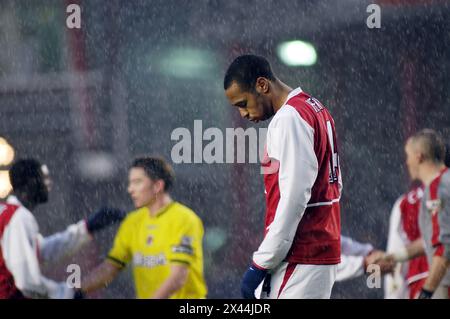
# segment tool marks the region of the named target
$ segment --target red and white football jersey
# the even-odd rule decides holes
[[[275,114],[268,127],[265,157],[262,164],[266,197],[265,238],[253,256],[254,263],[261,268],[272,269],[283,261],[300,264],[332,265],[340,263],[340,207],[339,203],[342,187],[334,121],[327,109],[316,99],[297,88],[290,93],[285,103]]]
[[[26,297],[35,298],[73,298],[73,289],[64,282],[58,283],[43,276],[40,269],[40,263],[55,262],[63,257],[75,252],[92,238],[88,231],[84,220],[69,226],[66,230],[44,238],[39,232],[38,225],[32,213],[14,196],[9,196],[6,203],[0,203],[0,299],[22,298]]]
[[[391,212],[387,251],[392,252],[411,243],[416,240],[421,238],[419,223],[419,216],[421,201],[424,193],[422,186],[412,188],[407,194],[402,195],[396,202]],[[390,275],[386,275],[386,298],[414,298],[418,292],[420,292],[421,286],[428,275],[428,265],[426,256],[420,256],[401,264],[395,279]]]
[[[400,203],[401,222],[401,226],[407,239],[406,243],[415,241],[421,237],[419,226],[419,220],[420,202],[423,195],[423,189],[420,187],[416,187],[406,194],[402,199]],[[406,276],[407,285],[426,277],[428,273],[428,264],[425,256],[421,256],[408,261],[408,270]]]

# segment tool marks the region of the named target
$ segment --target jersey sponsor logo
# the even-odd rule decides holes
[[[167,264],[167,260],[166,256],[162,253],[161,253],[157,255],[144,255],[140,253],[137,253],[133,255],[133,265],[135,266],[139,266],[148,268],[152,268],[158,266],[166,265]]]
[[[177,253],[183,253],[191,255],[193,255],[192,238],[193,237],[187,236],[183,236],[179,245],[175,246],[172,246],[172,252]]]
[[[430,213],[433,215],[434,215],[438,212],[441,207],[441,200],[439,199],[435,199],[437,200],[427,200],[426,203],[426,207],[429,213]]]
[[[191,236],[183,236],[181,240],[181,245],[191,246],[192,244],[193,239],[192,238]]]
[[[323,110],[324,108],[324,107],[318,100],[313,97],[310,97],[310,98],[306,100],[306,104],[307,102],[314,110],[317,113]]]
[[[423,196],[423,190],[420,188],[416,189],[418,190],[414,190],[408,193],[407,199],[408,203],[413,204],[417,203]]]

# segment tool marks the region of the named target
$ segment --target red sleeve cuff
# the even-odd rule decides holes
[[[266,271],[269,270],[265,268],[261,266],[260,266],[253,261],[252,264],[254,267],[260,270]]]
[[[444,253],[444,245],[440,244],[438,244],[435,248],[434,256],[442,257]]]

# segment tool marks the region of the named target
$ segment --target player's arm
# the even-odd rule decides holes
[[[445,275],[450,264],[447,258],[440,256],[433,256],[432,263],[430,267],[429,274],[423,286],[424,290],[429,292],[432,294],[438,287],[441,281]]]
[[[107,259],[86,276],[87,277],[82,278],[81,285],[81,291],[84,293],[90,293],[99,289],[104,288],[114,280],[123,268],[118,263],[113,261],[109,259]]]
[[[367,256],[370,252],[374,250],[374,247],[369,243],[361,243],[349,237],[341,235],[341,254],[343,255],[354,256],[363,256],[363,257]]]
[[[126,266],[131,259],[131,253],[130,242],[133,237],[134,224],[129,219],[125,219],[120,226],[115,237],[113,245],[106,259],[90,273],[81,279],[81,291],[83,295],[105,287],[114,280],[114,279]]]
[[[408,259],[412,259],[417,257],[422,256],[425,254],[424,242],[422,238],[420,238],[407,245],[406,248]]]
[[[277,119],[273,119],[269,127],[267,139],[267,148],[268,156],[279,163],[278,178],[280,197],[274,219],[270,225],[264,238],[258,249],[253,255],[253,262],[244,275],[241,284],[241,293],[245,299],[255,299],[254,291],[264,279],[268,270],[274,268],[281,263],[286,256],[292,244],[298,226],[311,196],[311,191],[318,173],[318,164],[314,149],[314,129],[294,110],[288,110],[292,113],[284,114]]]
[[[92,238],[87,229],[85,221],[81,221],[77,223],[69,226],[65,231],[59,232],[47,237],[38,236],[39,252],[40,250],[39,258],[40,262],[44,264],[50,262],[55,262],[74,253],[92,239]]]
[[[269,228],[264,239],[253,256],[253,261],[259,268],[272,269],[279,265],[286,256],[292,244],[298,226],[311,195],[311,190],[318,174],[318,164],[314,149],[314,129],[293,109],[290,113],[280,116],[270,131],[267,147],[269,157],[279,162],[279,169],[278,174],[280,194],[280,198],[274,219]]]
[[[13,276],[15,285],[26,297],[33,298],[73,298],[73,289],[68,286],[65,282],[58,283],[42,276],[39,264],[38,256],[38,247],[37,238],[39,234],[36,222],[32,218],[18,211],[13,217],[5,230],[2,240],[2,253],[7,267]]]
[[[401,214],[400,205],[402,200],[402,196],[396,202],[391,212],[389,227],[389,231],[387,249],[388,254],[385,257],[386,260],[391,260],[395,262],[404,262],[417,257],[425,254],[425,249],[424,243],[422,237],[412,242],[408,243],[407,244],[408,240],[403,228],[401,220]]]
[[[407,243],[409,242],[403,228],[402,219],[401,204],[404,198],[404,195],[397,199],[391,211],[389,221],[389,227],[386,251],[386,255],[384,257],[383,262],[391,262],[394,266],[393,273],[386,275],[384,279],[384,299],[398,299],[401,295],[404,288],[407,285],[405,281],[404,277],[401,273],[401,265],[396,262],[400,262],[400,258],[394,258],[394,255],[405,255],[404,251]]]
[[[191,266],[195,260],[195,256],[199,256],[202,255],[200,251],[204,232],[201,220],[196,218],[185,218],[176,228],[174,224],[174,232],[170,241],[170,252],[168,255],[168,259],[170,263],[170,273],[168,277],[156,291],[151,298],[154,299],[165,299],[169,298],[178,291],[186,284]]]
[[[388,254],[383,258],[386,260],[391,260],[397,262],[404,262],[420,256],[424,255],[425,253],[424,243],[422,238],[419,238],[407,245],[399,247],[394,251]]]
[[[94,233],[112,224],[122,220],[126,214],[123,210],[107,207],[102,207],[94,213],[84,220],[82,220],[75,224],[69,226],[66,230],[44,238],[40,235],[38,239],[40,255],[40,261],[45,263],[50,261],[54,262],[62,258],[70,255],[74,253],[91,240]]]
[[[161,285],[152,297],[152,299],[166,299],[168,298],[177,291],[182,288],[186,281],[188,277],[189,269],[189,265],[178,263],[180,264],[172,264],[170,268],[170,274],[166,281]]]
[[[421,294],[418,298],[429,298],[437,288],[447,272],[450,264],[450,183],[448,181],[443,181],[438,190],[439,197],[441,200],[441,207],[438,213],[432,217],[433,219],[433,224],[437,222],[439,227],[433,227],[432,243],[435,250],[431,265],[430,264],[429,274],[424,284]],[[439,229],[439,234],[433,232],[437,229]]]
[[[341,261],[338,265],[337,269],[336,280],[338,282],[356,278],[364,274],[364,266],[365,264],[363,256],[359,256],[341,255]]]

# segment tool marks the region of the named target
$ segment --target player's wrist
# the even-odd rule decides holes
[[[241,284],[241,290],[242,296],[246,299],[255,299],[255,291],[259,284],[263,281],[267,274],[268,270],[258,265],[254,262],[252,262],[243,277]]]
[[[422,288],[420,293],[418,297],[418,299],[431,299],[434,293],[434,291],[423,288]]]
[[[266,272],[269,270],[259,265],[253,261],[252,262],[250,266],[251,267],[253,267],[255,269]]]
[[[391,254],[395,261],[398,262],[403,262],[409,260],[409,255],[408,251],[406,247],[403,247],[399,249]]]

